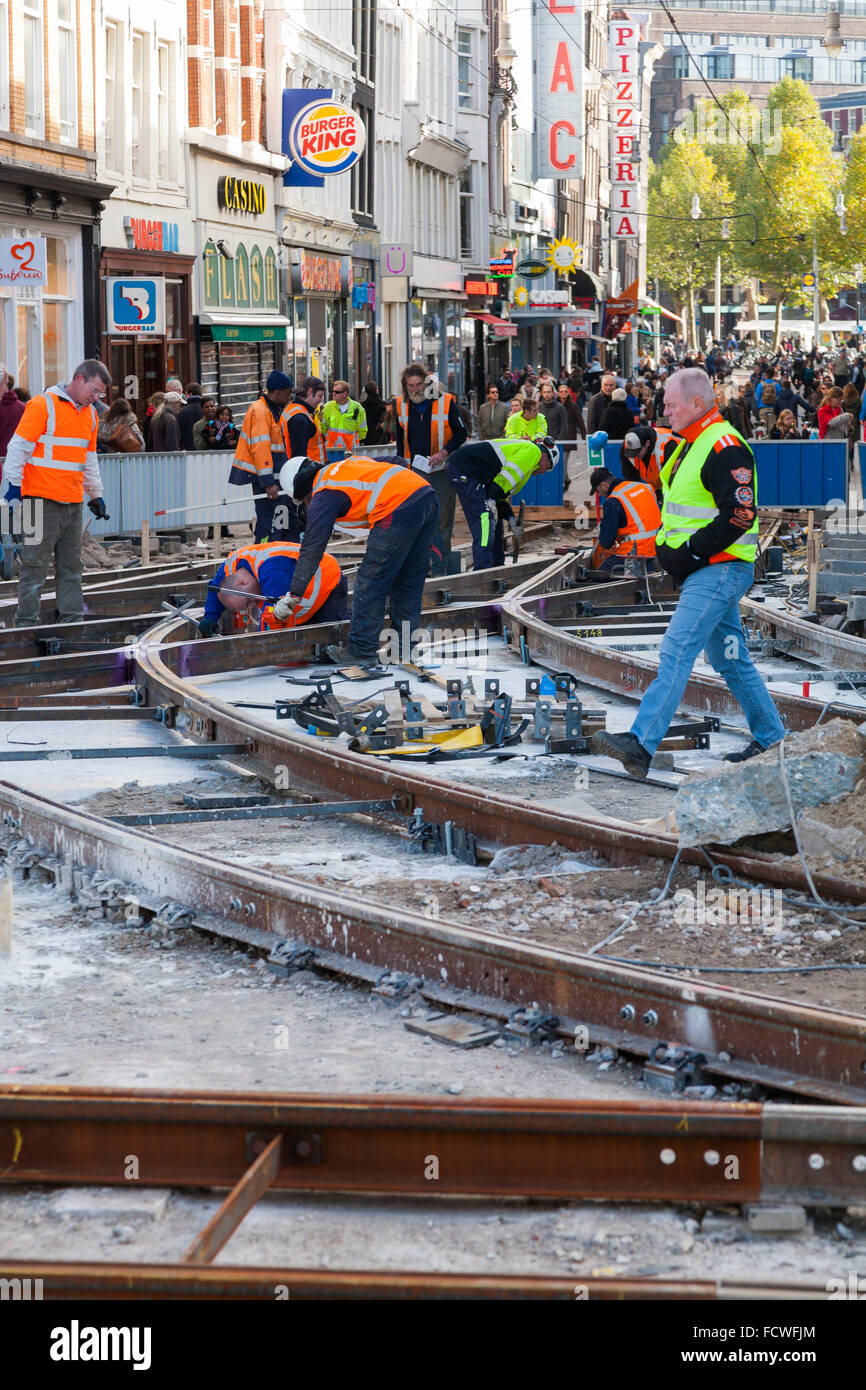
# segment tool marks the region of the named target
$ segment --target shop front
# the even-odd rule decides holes
[[[279,312],[279,248],[275,232],[272,172],[249,164],[235,164],[197,148],[195,152],[196,269],[193,286],[198,361],[197,376],[204,390],[239,416],[260,393],[271,370],[285,366],[288,319]]]
[[[516,367],[528,366],[534,371],[546,366],[556,375],[565,359],[562,329],[573,317],[570,292],[562,289],[541,289],[516,286],[513,291],[511,318],[519,329],[512,361]]]
[[[102,359],[109,367],[114,381],[141,417],[153,392],[164,391],[167,380],[175,376],[186,386],[195,374],[194,335],[192,321],[192,279],[194,263],[194,227],[188,212],[183,208],[143,209],[141,205],[119,200],[110,202],[103,216],[103,248],[100,259],[100,311],[102,330]]]
[[[468,390],[474,390],[476,409],[485,401],[487,385],[496,382],[503,372],[509,369],[511,340],[517,336],[518,329],[502,316],[503,297],[508,291],[499,280],[468,278],[464,282],[464,291],[467,296],[462,323],[462,334],[464,346],[464,380]]]
[[[447,391],[461,398],[465,392],[462,323],[467,296],[464,290],[460,265],[417,254],[414,259],[414,282],[410,288],[410,343],[412,360],[423,363],[428,372],[436,375]],[[474,326],[471,339],[474,345]]]
[[[351,330],[347,340],[349,358],[347,376],[352,394],[359,399],[368,380],[378,380],[379,372],[376,354],[375,329],[376,290],[374,262],[354,256],[351,263],[352,273],[350,297],[351,319]]]
[[[75,178],[58,171],[26,168],[0,164],[0,242],[8,244],[10,254],[0,260],[0,358],[18,386],[34,394],[59,381],[67,381],[74,367],[85,357],[99,352],[98,301],[96,297],[99,205],[112,192],[111,186]],[[37,277],[17,274],[22,262],[45,268]]]
[[[297,381],[308,375],[319,377],[325,382],[328,393],[334,379],[348,379],[353,387],[347,343],[352,290],[352,260],[347,256],[336,256],[314,250],[290,247],[285,311],[288,324],[287,337],[286,369]],[[359,315],[362,333],[365,326],[363,317]]]

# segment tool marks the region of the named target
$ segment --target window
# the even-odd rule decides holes
[[[8,0],[0,0],[0,128],[8,129],[10,120],[9,99],[9,23]]]
[[[810,83],[813,79],[813,59],[809,57],[789,57],[784,61],[788,76]]]
[[[25,0],[24,11],[25,102],[25,134],[44,139],[43,32],[42,0]]]
[[[353,44],[355,51],[356,80],[372,87],[375,82],[375,48],[376,14],[375,0],[354,0],[353,13]]]
[[[673,79],[686,79],[689,75],[690,61],[689,56],[684,53],[673,54]]]
[[[711,79],[731,80],[734,75],[733,55],[727,54],[709,54],[705,60],[706,76]]]
[[[114,23],[107,23],[105,29],[105,112],[104,135],[105,163],[108,170],[118,170],[122,167],[124,143],[123,120],[122,29]]]
[[[471,166],[461,171],[459,188],[460,224],[460,253],[462,258],[469,261],[473,261],[472,208],[472,170]]]
[[[134,178],[144,179],[149,175],[149,122],[147,118],[146,92],[148,75],[147,68],[147,36],[134,31],[132,38],[132,66],[131,81],[132,103],[132,173]]]
[[[458,64],[458,107],[467,108],[472,105],[472,85],[471,71],[472,49],[472,30],[458,29],[457,42]]]
[[[363,124],[366,135],[365,148],[360,160],[354,165],[351,172],[352,182],[352,209],[356,219],[363,218],[372,221],[374,214],[374,180],[375,154],[372,106],[356,102],[355,109]]]
[[[57,0],[60,142],[77,145],[77,54],[75,24],[75,10],[73,0]]]
[[[157,46],[157,178],[161,181],[174,181],[176,174],[174,124],[174,85],[173,76],[174,60],[173,45],[161,41]]]
[[[229,70],[227,74],[228,88],[226,95],[227,118],[222,133],[228,135],[236,135],[239,139],[249,138],[243,127],[241,67],[240,27],[238,7],[233,7],[234,20],[229,27]]]

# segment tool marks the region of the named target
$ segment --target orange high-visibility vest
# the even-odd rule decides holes
[[[451,404],[454,400],[454,396],[447,393],[432,400],[430,419],[430,441],[431,453],[441,452],[452,438],[452,431],[447,419]],[[409,445],[408,432],[409,408],[411,402],[402,396],[397,399],[397,413],[404,437],[404,457],[410,461],[412,456]]]
[[[287,458],[294,457],[289,438],[288,423],[290,419],[300,414],[312,422],[315,428],[315,433],[309,441],[307,448],[307,456],[316,461],[322,463],[327,462],[323,438],[317,421],[303,405],[293,402],[288,405],[282,413],[279,423],[283,441],[283,445]]]
[[[340,449],[350,453],[358,441],[357,430],[341,430],[333,428],[329,428],[325,436],[325,450]]]
[[[348,495],[352,501],[349,512],[339,518],[336,524],[342,529],[360,533],[369,530],[416,492],[430,486],[424,480],[402,465],[385,463],[360,456],[331,464],[317,472],[313,485],[313,498],[322,489],[338,490]]]
[[[79,407],[52,388],[28,402],[16,430],[17,435],[36,444],[32,456],[24,465],[22,476],[22,495],[67,503],[82,503],[84,495],[84,474],[88,452],[95,455],[98,419],[95,409],[90,405]]]
[[[615,555],[649,557],[655,557],[655,537],[660,529],[661,517],[654,490],[646,482],[624,481],[613,488],[608,495],[617,499],[625,509],[628,519],[627,525],[618,531],[616,543],[611,552]]]
[[[292,627],[307,621],[321,608],[340,581],[342,574],[339,562],[332,556],[325,553],[299,604],[290,618],[282,622],[273,621],[273,626]],[[235,575],[241,560],[246,561],[258,580],[260,566],[267,560],[281,555],[297,560],[300,550],[300,542],[272,542],[242,547],[230,554],[225,561],[225,576]]]
[[[284,459],[284,450],[280,426],[263,395],[250,406],[245,415],[233,461],[233,468],[247,475],[251,482],[258,474],[277,473]]]

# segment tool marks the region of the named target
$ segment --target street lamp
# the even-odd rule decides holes
[[[504,19],[502,25],[500,40],[494,56],[497,63],[504,73],[509,72],[517,55],[517,51],[514,46],[511,37],[510,23],[508,19]]]
[[[828,8],[826,25],[822,44],[828,56],[832,59],[838,58],[842,52],[844,45],[840,30],[840,16],[835,4],[831,4]]]
[[[693,220],[699,220],[701,217],[701,208],[699,195],[695,193],[692,197],[690,211],[690,215]]]

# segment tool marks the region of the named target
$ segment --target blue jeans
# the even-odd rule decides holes
[[[691,674],[693,664],[702,650],[715,671],[722,676],[743,710],[753,737],[766,748],[785,737],[785,730],[765,683],[748,653],[738,605],[753,583],[754,565],[740,561],[730,561],[704,567],[687,578],[660,648],[658,675],[646,692],[631,730],[647,752],[653,755],[661,742],[677,710]]]
[[[455,491],[460,500],[472,537],[473,570],[477,571],[504,564],[505,559],[503,522],[493,517],[488,508],[485,486],[480,480],[452,473],[449,465],[448,470]]]
[[[387,603],[389,607],[391,623],[403,640],[404,624],[408,624],[409,639],[420,626],[423,590],[430,562],[431,547],[436,534],[439,515],[438,499],[432,488],[424,488],[371,528],[364,558],[354,584],[348,644],[351,652],[359,658],[376,657]]]

